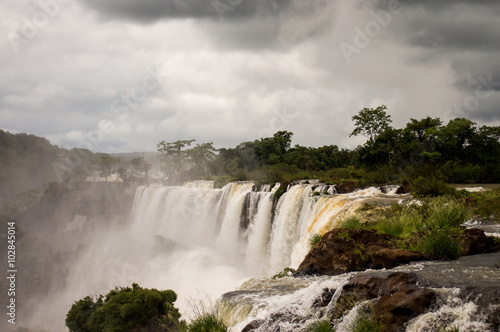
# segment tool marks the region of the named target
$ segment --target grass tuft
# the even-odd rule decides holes
[[[306,331],[309,332],[335,332],[334,328],[333,327],[329,321],[325,319],[323,319],[315,322],[308,327]]]
[[[314,248],[315,245],[321,241],[322,237],[323,236],[319,234],[315,234],[310,238],[309,243],[310,249]]]
[[[430,253],[434,255],[441,256],[451,259],[455,259],[459,257],[461,250],[461,246],[460,241],[455,239],[445,232],[446,231],[438,230],[430,233],[423,237],[419,242],[417,247],[420,251]]]
[[[341,228],[343,228],[351,230],[355,230],[363,228],[363,224],[360,219],[356,216],[349,216],[344,221],[343,220],[339,226]]]

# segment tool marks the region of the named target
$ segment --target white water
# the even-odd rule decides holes
[[[59,304],[52,310],[41,311],[33,316],[33,321],[40,327],[53,331],[64,331],[64,317],[73,302],[88,295],[105,294],[114,287],[126,287],[135,282],[143,287],[174,290],[178,295],[177,305],[185,318],[189,318],[190,311],[189,300],[204,297],[217,298],[226,292],[234,290],[251,277],[268,277],[288,267],[297,268],[309,249],[309,240],[315,234],[324,234],[363,203],[377,197],[389,197],[376,188],[372,188],[345,195],[313,195],[313,185],[304,184],[292,186],[278,201],[273,214],[273,195],[278,187],[263,187],[263,191],[253,191],[254,183],[231,183],[221,189],[213,189],[213,182],[190,182],[181,187],[143,186],[137,189],[130,223],[125,226],[102,226],[82,231],[80,240],[70,243],[79,254],[69,271],[66,284],[45,301]],[[303,296],[312,298],[324,286],[321,282],[306,286]],[[320,187],[321,192],[333,192],[332,187]],[[291,298],[274,299],[287,303]],[[337,284],[338,279],[323,282]],[[307,295],[312,288],[316,290]]]

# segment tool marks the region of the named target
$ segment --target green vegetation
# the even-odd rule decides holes
[[[318,243],[321,241],[322,235],[318,234],[314,234],[310,239],[309,241],[309,245],[311,249]]]
[[[343,228],[352,230],[364,228],[363,224],[359,218],[358,216],[353,215],[348,217],[340,223],[339,228]]]
[[[356,319],[352,322],[351,329],[349,329],[353,332],[379,332],[381,329],[382,325],[379,323],[373,320],[367,313],[363,312],[359,312],[356,317]]]
[[[446,195],[451,195],[455,192],[454,188],[444,182],[432,177],[424,177],[420,176],[412,181],[410,187],[410,192],[413,196],[417,198],[430,197],[434,197]]]
[[[465,198],[465,202],[472,208],[474,214],[482,218],[486,218],[500,222],[500,187],[494,190],[475,193],[470,194]]]
[[[346,240],[351,240],[351,238],[349,234],[350,233],[344,232],[339,232],[337,235],[342,238]]]
[[[461,250],[460,236],[462,232],[460,225],[472,216],[466,204],[454,198],[439,197],[422,201],[417,204],[408,203],[394,204],[390,207],[379,211],[374,217],[370,224],[361,224],[356,217],[349,217],[339,226],[352,229],[367,228],[376,229],[381,233],[390,235],[399,238],[396,244],[399,248],[425,252],[451,259],[455,259],[460,256]],[[347,236],[341,232],[339,236],[343,237]]]
[[[217,301],[213,303],[206,300],[195,303],[190,303],[193,310],[194,317],[190,323],[180,329],[181,332],[225,332],[228,330],[228,326],[232,324],[236,315],[234,307],[223,301]]]
[[[189,148],[193,140],[178,141],[170,143],[162,141],[158,145],[158,150],[162,156],[165,174],[170,182],[180,182],[190,179],[204,179],[211,178],[221,183],[221,177],[225,177],[225,181],[246,180],[277,182],[316,178],[326,183],[339,184],[348,181],[364,184],[391,183],[407,183],[415,195],[424,197],[451,194],[454,190],[443,183],[484,182],[500,182],[500,127],[481,126],[465,118],[456,118],[444,125],[439,118],[410,119],[404,128],[398,129],[391,126],[392,121],[385,105],[374,108],[365,108],[352,117],[355,128],[350,136],[362,135],[368,138],[366,143],[352,150],[342,149],[335,145],[327,145],[316,148],[292,145],[293,132],[279,131],[272,136],[242,143],[233,148],[223,148],[216,150],[211,143],[198,144],[193,148]]]
[[[306,331],[309,332],[335,332],[335,330],[329,321],[325,319],[323,319],[315,322],[308,327]]]
[[[66,316],[66,325],[70,331],[86,332],[105,331],[127,331],[134,328],[147,326],[156,322],[159,317],[168,317],[172,323],[179,322],[180,314],[173,304],[178,296],[172,290],[160,291],[153,289],[145,289],[134,283],[132,287],[120,288],[116,288],[112,290],[105,296],[99,295],[96,300],[89,296],[74,303]]]
[[[434,232],[431,232],[419,240],[417,249],[422,252],[426,252],[430,253],[434,255],[446,257],[451,259],[455,259],[460,256],[461,246],[459,240],[455,239],[449,234],[443,230],[439,230]]]
[[[285,277],[292,276],[296,271],[296,270],[292,268],[286,267],[283,271],[273,276],[272,279],[277,279]]]

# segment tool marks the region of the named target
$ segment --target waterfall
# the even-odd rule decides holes
[[[30,315],[30,325],[53,331],[64,331],[64,318],[73,302],[88,295],[105,294],[115,287],[126,287],[135,282],[143,287],[174,290],[178,296],[176,304],[185,319],[191,319],[192,299],[208,298],[215,299],[240,287],[249,289],[248,295],[242,293],[241,301],[256,301],[257,294],[253,289],[263,288],[262,302],[254,302],[255,314],[260,318],[257,308],[266,308],[261,315],[290,309],[300,315],[303,310],[311,310],[304,303],[312,304],[325,288],[335,288],[342,284],[344,276],[337,278],[295,278],[291,280],[274,281],[269,277],[288,267],[297,268],[310,249],[309,241],[316,234],[322,235],[335,227],[364,203],[399,201],[394,189],[369,188],[348,194],[337,194],[334,186],[306,183],[291,185],[278,200],[275,195],[280,185],[264,185],[257,191],[254,182],[231,182],[222,188],[215,188],[212,181],[186,182],[184,186],[166,186],[154,185],[138,187],[134,199],[130,220],[121,222],[105,222],[89,224],[82,228],[65,231],[58,239],[73,255],[72,264],[65,266],[67,273],[63,284],[39,302],[39,309]],[[278,290],[290,294],[284,297],[276,295]],[[415,321],[413,326],[418,326],[422,321]],[[436,319],[428,315],[426,320]]]
[[[251,182],[231,183],[220,189],[209,188],[214,182],[190,182],[181,187],[145,186],[138,188],[133,211],[133,233],[144,241],[156,235],[175,241],[189,248],[203,246],[217,252],[230,263],[250,275],[271,275],[281,271],[286,267],[297,268],[300,263],[309,250],[309,239],[316,234],[321,235],[335,227],[343,218],[358,208],[362,203],[371,198],[384,195],[378,188],[371,188],[350,194],[336,195],[333,186],[302,184],[290,186],[287,192],[282,195],[276,205],[273,205],[274,194],[279,186],[262,186],[262,191],[254,191],[256,185]],[[323,193],[318,195],[313,192]]]

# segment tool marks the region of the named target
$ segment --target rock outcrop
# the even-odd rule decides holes
[[[414,261],[428,260],[433,257],[429,254],[409,251],[396,248],[396,238],[383,234],[379,234],[374,230],[351,230],[339,228],[326,233],[321,240],[307,255],[297,270],[297,274],[318,275],[336,275],[354,271],[362,271],[368,269],[374,269],[391,268]]]
[[[425,312],[434,302],[436,298],[436,293],[430,289],[418,285],[425,284],[425,281],[421,280],[413,273],[407,273],[399,272],[390,274],[385,277],[364,275],[352,278],[348,283],[344,285],[340,296],[337,301],[332,314],[332,320],[339,319],[357,303],[368,300],[374,299],[371,305],[371,314],[376,322],[380,324],[381,328],[381,332],[395,332],[404,331],[404,325],[413,318]],[[324,298],[332,297],[334,291],[328,290],[323,293]]]

